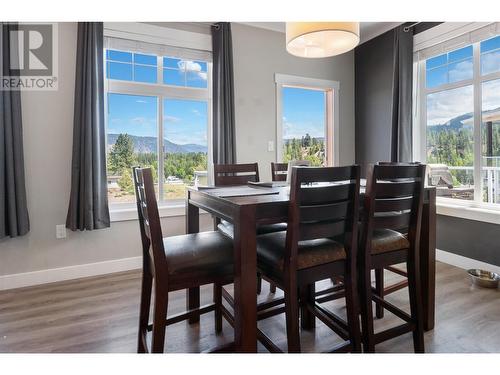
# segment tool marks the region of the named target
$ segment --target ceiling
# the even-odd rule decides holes
[[[365,42],[403,23],[401,22],[360,22],[360,44]],[[241,22],[244,24],[251,26],[275,31],[280,32],[285,32],[285,22]]]

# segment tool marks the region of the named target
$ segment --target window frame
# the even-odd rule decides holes
[[[484,82],[500,79],[500,71],[481,76],[481,59],[480,45],[482,41],[493,38],[499,34],[486,34],[482,37],[471,40],[464,37],[463,33],[474,32],[472,24],[467,24],[462,27],[462,33],[460,28],[454,27],[453,32],[459,35],[452,35],[463,41],[457,44],[449,43],[451,38],[439,41],[439,43],[429,45],[425,40],[419,42],[427,47],[435,48],[436,52],[421,58],[416,47],[414,51],[414,63],[413,102],[413,160],[426,162],[427,140],[427,95],[468,86],[472,86],[473,92],[473,123],[474,157],[473,171],[474,185],[474,200],[466,200],[442,197],[437,197],[438,209],[438,214],[441,214],[488,222],[500,223],[500,217],[494,218],[491,214],[500,215],[500,204],[484,202],[482,200],[483,189],[482,166],[482,155],[481,151],[482,143],[481,135],[482,117],[482,86]],[[472,79],[468,79],[457,82],[449,83],[430,88],[426,88],[426,60],[451,51],[462,48],[471,44],[473,48],[473,74]],[[443,30],[450,30],[452,26],[445,24],[440,25]],[[433,30],[429,39],[439,34],[438,30]],[[484,27],[484,24],[477,24],[477,28]],[[485,26],[491,28],[494,24]]]
[[[111,79],[107,78],[107,60],[106,52],[108,48],[104,45],[103,54],[104,99],[106,138],[107,145],[108,115],[108,94],[119,94],[155,97],[157,101],[157,133],[158,175],[159,181],[164,181],[164,161],[163,138],[164,127],[163,118],[163,104],[165,99],[173,99],[203,101],[207,103],[207,171],[209,185],[212,181],[213,169],[213,147],[212,143],[213,135],[212,92],[212,61],[207,61],[207,87],[205,88],[170,85],[163,83],[163,57],[171,57],[149,52],[157,57],[157,83],[151,83]],[[164,34],[166,30],[172,30],[174,35],[180,36],[179,41],[172,43],[178,50],[183,42],[188,45],[184,49],[189,50],[194,40],[196,46],[207,45],[192,38],[196,33],[146,25],[111,23],[111,29],[107,31],[105,23],[105,36],[116,37],[117,29],[120,38],[149,42],[154,41],[159,42],[154,35],[160,28]],[[162,216],[179,216],[179,207],[184,206],[184,199],[164,199],[164,188],[163,183],[159,183],[158,190],[158,202]],[[112,221],[130,220],[137,218],[135,202],[109,203]],[[142,29],[143,33],[138,39],[135,32],[121,30],[125,27],[136,32]],[[126,51],[133,53],[148,54],[143,51]],[[193,60],[187,56],[184,60]],[[199,34],[204,38],[207,35]]]
[[[340,157],[339,150],[339,122],[340,82],[331,80],[327,80],[275,73],[275,80],[276,104],[276,158],[277,162],[282,162],[283,158],[283,122],[282,99],[282,91],[283,87],[292,87],[324,91],[326,92],[325,98],[326,102],[325,124],[326,158],[328,166],[338,166]]]

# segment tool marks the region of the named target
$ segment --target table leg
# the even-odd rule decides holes
[[[434,329],[435,319],[435,283],[436,243],[436,190],[428,190],[428,202],[424,203],[423,209],[420,244],[420,268],[422,287],[422,295],[424,324],[424,330],[427,331]]]
[[[234,310],[235,324],[234,328],[235,346],[236,352],[257,352],[257,315],[256,274],[257,270],[256,259],[256,230],[255,209],[251,207],[241,207],[235,216],[234,223]]]
[[[188,190],[188,198],[186,202],[186,233],[199,233],[199,208],[189,203],[190,192]],[[200,287],[194,287],[186,290],[186,309],[189,310],[195,309],[200,307]],[[192,316],[189,320],[189,324],[197,323],[200,319],[200,314]]]

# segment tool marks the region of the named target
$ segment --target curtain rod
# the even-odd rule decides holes
[[[422,22],[415,22],[410,25],[404,27],[403,30],[405,32],[409,32],[411,28],[415,26],[420,23]]]

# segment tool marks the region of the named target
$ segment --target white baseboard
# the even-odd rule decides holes
[[[500,266],[493,265],[480,261],[437,249],[436,252],[436,260],[445,263],[464,269],[481,269],[493,272],[500,274]]]
[[[9,275],[0,276],[0,290],[5,290],[56,282],[80,278],[103,275],[112,273],[138,269],[142,267],[142,258],[140,256],[87,264],[64,267]],[[500,267],[441,250],[436,249],[436,259],[441,262],[449,264],[463,269],[478,268],[495,272],[500,274]]]
[[[24,287],[74,279],[101,275],[137,269],[142,267],[142,257],[133,257],[94,263],[71,266],[16,274],[0,276],[0,290],[4,290]]]

